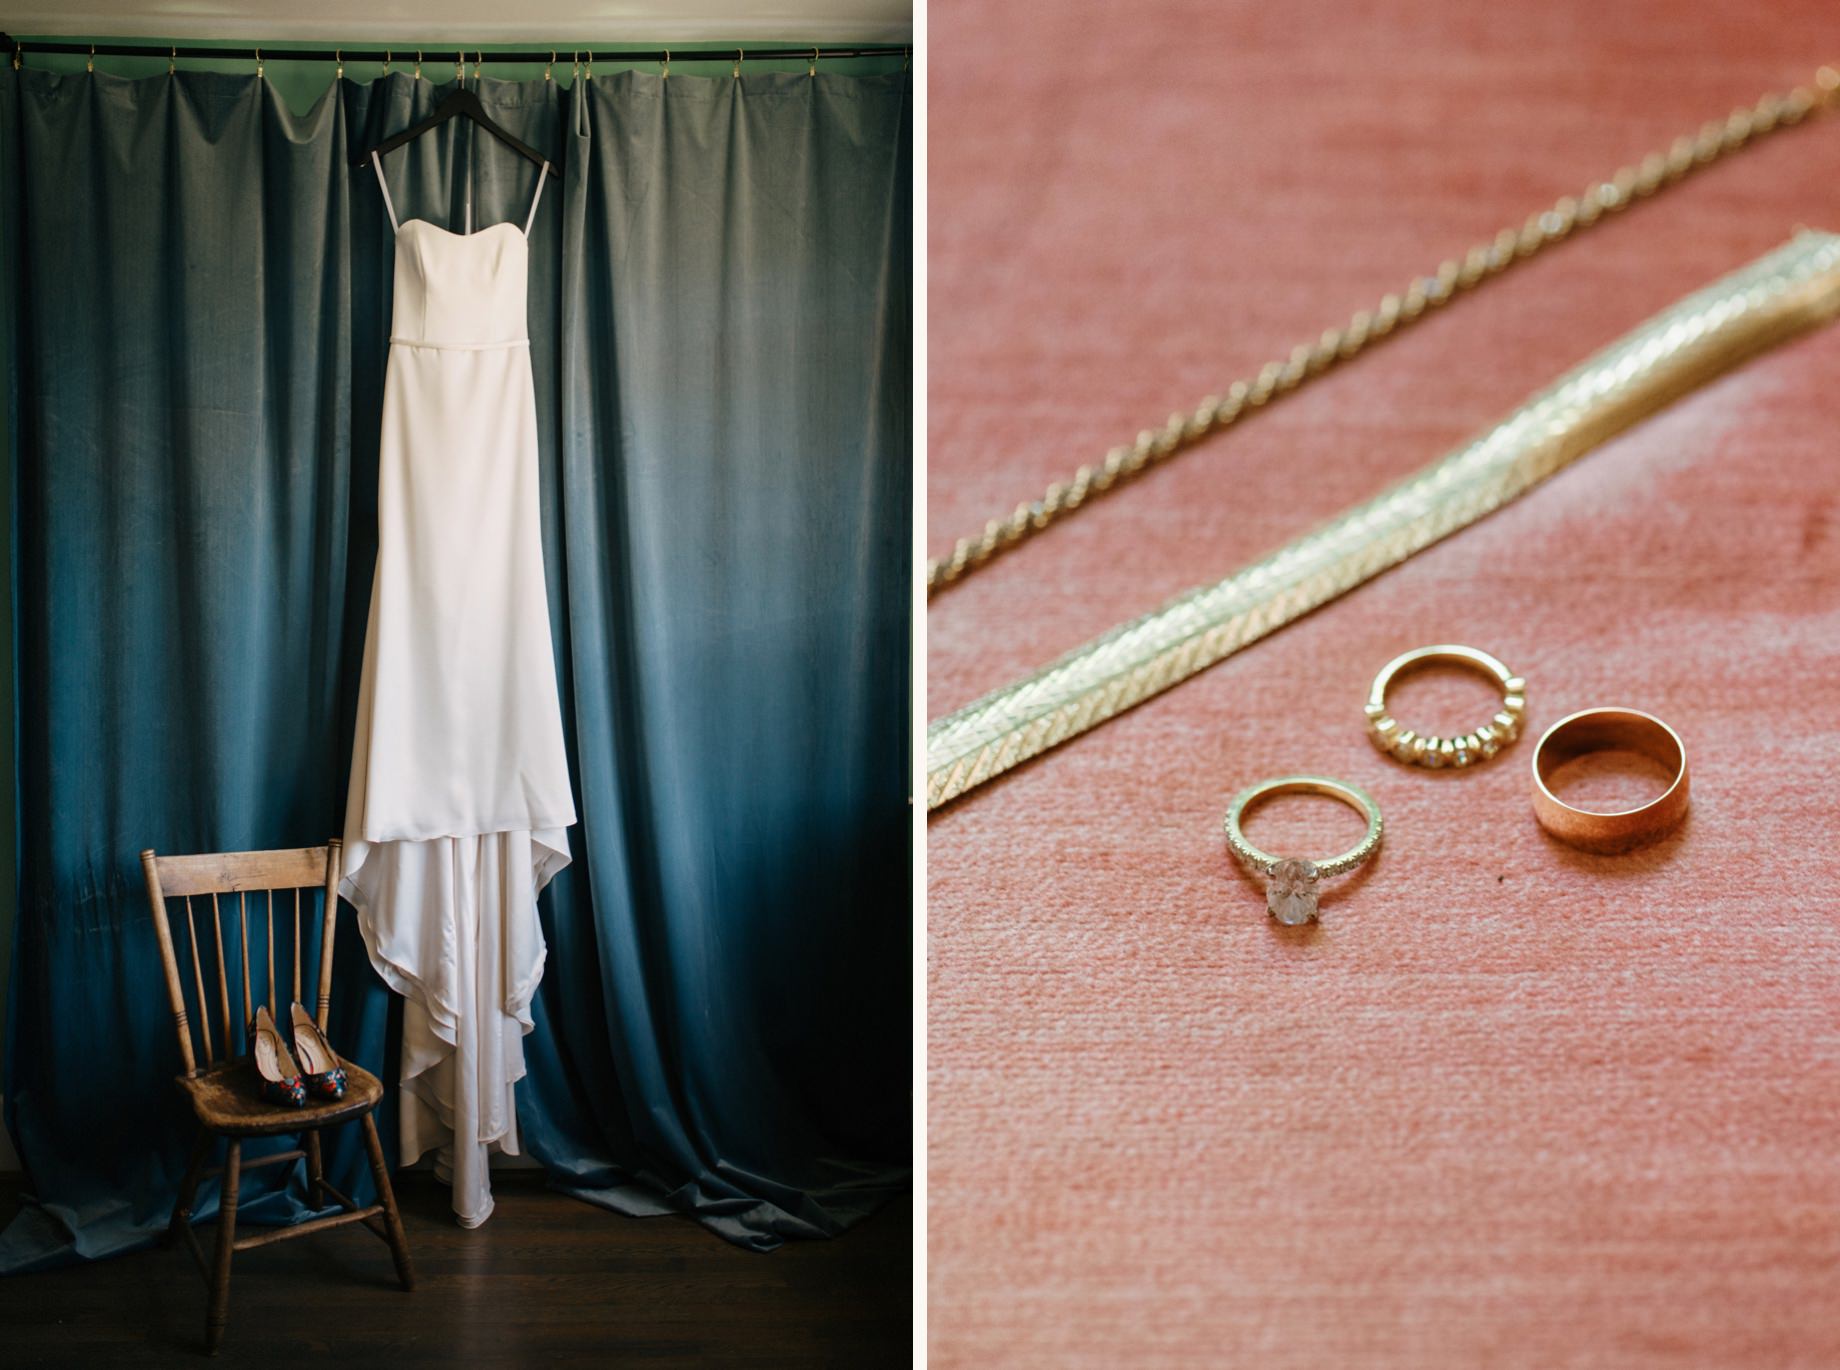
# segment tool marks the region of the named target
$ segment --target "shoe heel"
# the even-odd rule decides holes
[[[265,1005],[258,1008],[252,1021],[251,1054],[259,1080],[260,1096],[267,1101],[291,1108],[301,1108],[306,1104],[307,1090],[299,1071],[267,1009]]]
[[[303,1083],[307,1092],[317,1098],[336,1101],[344,1097],[347,1082],[342,1063],[304,1007],[297,1002],[291,1006],[290,1017],[296,1050],[299,1054],[303,1071]]]

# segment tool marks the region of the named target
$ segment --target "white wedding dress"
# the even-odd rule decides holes
[[[345,827],[344,895],[356,908],[375,969],[404,999],[400,1147],[406,1164],[433,1150],[461,1224],[475,1227],[491,1214],[488,1155],[519,1151],[513,1086],[525,1074],[522,1041],[545,956],[536,896],[570,858],[565,829],[576,821],[564,750],[540,537],[537,427],[526,321],[528,239],[548,170],[540,174],[528,221],[460,235],[415,218],[399,225],[379,163],[372,159],[396,236],[392,331],[384,393],[378,486],[379,547],[368,623]]]

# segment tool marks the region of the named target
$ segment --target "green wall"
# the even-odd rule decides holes
[[[265,75],[292,109],[303,113],[320,97],[334,78],[335,64],[285,61],[286,47],[264,48]],[[670,49],[672,77],[729,78],[736,52],[748,45],[707,42],[678,44],[663,42],[627,45],[638,50]],[[31,42],[102,42],[171,46],[173,39],[118,37],[103,41],[72,35],[13,35],[29,46],[24,60],[29,67],[68,72],[85,70],[86,55],[34,54],[28,49]],[[540,50],[544,43],[483,45],[485,77],[504,80],[542,80],[544,64],[493,64],[493,52]],[[897,69],[903,58],[823,59],[818,69],[830,74],[869,74]],[[96,70],[127,76],[157,75],[166,69],[166,59],[96,57]],[[442,85],[453,81],[456,49],[423,48],[423,78]],[[657,73],[658,63],[623,63],[612,48],[594,49],[593,71],[598,76],[634,68]],[[182,60],[180,69],[252,73],[253,62],[241,57],[232,61]],[[807,70],[807,60],[769,61],[747,58],[742,73],[769,71],[797,72]],[[346,80],[369,82],[383,74],[381,62],[351,63],[345,65]],[[559,49],[552,77],[564,87],[572,84],[571,46]],[[797,36],[769,41],[755,40],[754,47],[805,47],[811,45]],[[391,72],[413,70],[415,55],[413,49],[395,54]],[[184,39],[182,46],[247,48],[250,43]],[[468,48],[467,79],[472,79],[473,58],[482,49]],[[318,50],[330,45],[317,43],[296,45]],[[366,50],[385,45],[367,41],[360,45]]]
[[[0,602],[8,605],[8,643],[0,669],[0,773],[8,781],[0,792],[0,1051],[4,1048],[6,998],[9,988],[16,908],[16,783],[13,720],[13,658],[10,627],[12,595],[12,480],[9,468],[0,507]],[[306,111],[326,90],[335,76],[335,64],[286,61],[284,48],[264,49],[265,74],[293,110]],[[657,43],[645,48],[668,47],[672,53],[672,76],[728,79],[738,44],[707,43]],[[494,79],[541,80],[543,64],[493,64],[494,51],[528,51],[542,44],[485,45],[484,75]],[[96,70],[124,76],[151,76],[166,70],[162,58],[95,58]],[[868,74],[892,70],[901,63],[900,57],[822,60],[819,70],[834,74]],[[455,51],[423,48],[423,77],[438,84],[453,81]],[[34,54],[26,52],[27,67],[70,72],[84,71],[88,59],[82,55]],[[240,58],[234,61],[182,61],[181,70],[252,71],[252,63]],[[633,67],[606,50],[597,50],[592,68],[598,77]],[[766,62],[748,58],[742,72],[806,70],[805,60]],[[353,63],[345,65],[346,80],[371,81],[382,75],[381,63]],[[0,1129],[0,1170],[17,1170],[18,1161],[9,1137]],[[560,50],[553,76],[564,87],[572,83],[570,53]],[[0,408],[0,452],[12,453],[7,413]],[[106,41],[171,46],[171,39],[117,37]],[[244,43],[185,39],[184,46],[249,46]],[[392,63],[392,72],[413,70],[414,51]],[[89,37],[38,35],[36,41],[91,42]],[[0,336],[0,366],[11,363],[5,352],[8,340]],[[770,46],[807,47],[795,37]],[[645,63],[639,69],[657,72],[657,64]],[[30,45],[32,35],[14,35]]]

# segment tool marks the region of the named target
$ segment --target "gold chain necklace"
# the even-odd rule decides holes
[[[1214,584],[1201,587],[1077,649],[1043,669],[930,724],[926,734],[929,810],[1151,698],[1510,502],[1623,429],[1689,390],[1769,347],[1840,316],[1840,235],[1804,231],[1791,243],[1675,305],[1567,374],[1496,427],[1370,500]]]
[[[1705,124],[1697,134],[1678,137],[1665,153],[1655,152],[1590,187],[1579,197],[1568,196],[1456,258],[1445,260],[1432,275],[1415,280],[1402,294],[1387,294],[1375,309],[1358,311],[1345,326],[1327,328],[1317,339],[1294,346],[1286,360],[1267,363],[1258,373],[1202,400],[1190,413],[1174,412],[1161,428],[1142,430],[1133,443],[1112,448],[1098,465],[1082,465],[1070,479],[1053,483],[1040,498],[1019,504],[1008,516],[989,520],[980,534],[958,539],[949,555],[928,561],[929,597],[1133,477],[1183,451],[1418,320],[1430,312],[1512,266],[1775,131],[1840,105],[1840,69],[1823,65],[1811,85],[1764,96],[1752,106]]]

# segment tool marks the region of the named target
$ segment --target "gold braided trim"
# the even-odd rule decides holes
[[[1655,151],[1573,196],[1569,195],[1439,265],[1434,271],[1312,339],[1296,344],[1284,359],[1268,362],[1258,372],[1201,401],[1191,412],[1173,412],[1160,428],[1141,430],[1133,443],[1113,447],[1098,464],[1081,466],[1070,478],[1052,483],[1041,497],[1017,504],[1008,515],[990,519],[979,533],[957,539],[950,553],[928,561],[928,598],[1094,500],[1398,332],[1498,274],[1773,133],[1840,107],[1840,69],[1823,65],[1811,84],[1761,98],[1674,140],[1666,152]]]

